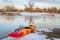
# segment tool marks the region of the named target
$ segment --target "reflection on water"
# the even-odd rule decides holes
[[[5,22],[9,21],[13,21],[14,19],[14,17],[10,17],[6,16],[8,17],[4,16],[0,16],[0,21],[7,21]]]
[[[27,16],[9,16],[11,17],[4,16],[0,16],[0,38],[5,36],[10,32],[14,30],[20,26],[27,26],[29,23],[29,17]],[[60,25],[60,16],[50,17],[52,16],[42,16],[38,17],[32,17],[32,21],[33,21],[36,26],[37,24],[37,27],[38,29],[43,28],[48,28],[55,27],[59,27]],[[45,17],[45,18],[44,19],[44,17]]]
[[[25,23],[23,15],[22,17],[14,17],[13,19],[9,18],[11,19],[7,19],[4,17],[0,17],[0,38],[6,36],[7,34],[20,26],[28,25],[28,23]]]

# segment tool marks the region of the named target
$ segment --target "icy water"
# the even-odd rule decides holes
[[[27,16],[12,16],[8,17],[4,16],[0,16],[0,38],[5,37],[3,36],[7,36],[8,33],[16,29],[20,26],[25,26],[29,25],[29,17]],[[60,28],[60,15],[59,14],[55,14],[55,16],[53,17],[48,15],[46,16],[38,16],[34,17],[36,16],[32,17],[33,21],[34,24],[37,25],[37,29],[46,28]],[[26,18],[26,19],[25,20],[25,18]]]

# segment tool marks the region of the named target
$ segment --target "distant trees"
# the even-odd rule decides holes
[[[37,12],[43,12],[44,10],[37,7],[38,8],[36,8],[32,11]]]
[[[59,10],[58,8],[57,13],[60,14],[60,9]]]
[[[12,11],[16,12],[14,11],[19,11],[16,7],[12,6],[8,6],[10,5],[6,6],[3,8],[1,9],[5,12],[14,12]]]
[[[55,7],[53,7],[53,12],[56,13],[57,12],[57,8]]]
[[[44,8],[40,8],[38,7],[34,8],[34,3],[29,2],[28,5],[24,5],[25,9],[24,10],[16,8],[17,7],[8,5],[3,8],[0,9],[0,12],[41,12],[54,13],[59,13],[60,15],[60,7],[58,10],[56,7]]]
[[[0,12],[2,12],[2,9],[0,9]]]
[[[53,11],[53,9],[52,8],[48,8],[47,11],[48,13],[52,13]]]
[[[33,9],[34,3],[29,2],[28,5],[24,5],[25,7],[24,11],[29,12],[33,12]]]
[[[34,10],[34,4],[30,2],[30,4],[29,2],[27,7],[27,5],[23,5],[25,6],[25,9],[22,11],[29,12],[43,12],[54,13],[60,13],[60,9],[55,8],[57,7],[46,8],[42,8],[36,7]]]
[[[43,12],[47,12],[47,9],[46,8],[42,9],[45,11]]]
[[[42,12],[53,13],[60,13],[60,9],[55,8],[57,7],[45,8],[40,8],[36,7],[35,9],[31,7],[29,8],[30,7],[25,7],[24,11],[27,12]]]
[[[38,7],[34,9],[34,12],[39,12],[40,10]]]

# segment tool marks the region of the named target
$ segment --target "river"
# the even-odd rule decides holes
[[[5,37],[3,36],[7,36],[8,33],[13,31],[21,26],[28,26],[29,24],[29,16],[8,16],[10,17],[4,16],[0,16],[0,38]],[[37,26],[37,29],[46,28],[60,28],[60,14],[55,14],[55,16],[47,16],[49,15],[45,16],[36,16],[32,17],[33,24]]]

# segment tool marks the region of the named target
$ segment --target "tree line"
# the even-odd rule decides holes
[[[25,4],[24,8],[25,6],[24,10],[16,8],[15,6],[8,6],[10,5],[3,7],[5,8],[1,8],[0,11],[1,12],[39,12],[43,13],[41,12],[52,13],[59,13],[60,15],[60,8],[58,9],[55,7],[46,8],[42,8],[36,7],[35,9],[31,3],[28,8]]]

